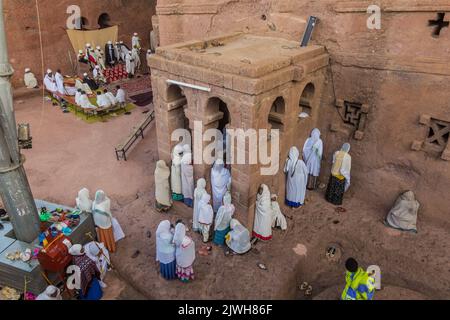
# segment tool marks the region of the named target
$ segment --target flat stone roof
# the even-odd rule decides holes
[[[168,60],[204,68],[221,73],[229,73],[246,77],[255,78],[259,78],[275,71],[280,70],[293,65],[299,64],[303,61],[325,54],[325,48],[321,46],[316,46],[300,47],[300,42],[292,41],[286,39],[241,33],[236,33],[230,35],[186,42],[158,48],[156,52],[156,57],[164,58]]]

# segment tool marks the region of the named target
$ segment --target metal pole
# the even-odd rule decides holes
[[[15,236],[18,240],[31,243],[38,237],[40,229],[40,225],[38,213],[25,172],[23,167],[24,157],[20,155],[18,146],[17,131],[13,106],[12,91],[10,79],[14,72],[10,64],[7,51],[6,36],[4,25],[3,0],[0,0],[0,194],[6,209],[13,225]]]

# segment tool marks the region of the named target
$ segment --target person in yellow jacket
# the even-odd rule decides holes
[[[373,300],[375,289],[375,279],[368,273],[358,266],[358,262],[353,258],[349,258],[346,262],[346,286],[342,294],[341,299],[344,300]]]

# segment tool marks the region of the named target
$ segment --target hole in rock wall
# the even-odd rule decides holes
[[[269,114],[269,119],[268,119],[271,129],[277,129],[281,131],[283,131],[284,127],[283,123],[283,119],[285,112],[285,101],[283,97],[278,97],[274,102],[271,108],[271,110]]]
[[[315,93],[315,89],[314,84],[310,83],[309,82],[305,88],[301,96],[299,104],[300,109],[300,113],[306,113],[310,118],[312,114],[312,106],[314,98]]]
[[[98,24],[100,28],[100,29],[107,28],[111,26],[111,19],[108,13],[103,13],[99,16],[98,20]]]

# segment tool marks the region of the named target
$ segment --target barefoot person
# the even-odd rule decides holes
[[[285,165],[284,171],[287,177],[286,182],[286,205],[292,208],[298,208],[304,205],[305,201],[308,175],[308,170],[305,163],[300,159],[300,155],[299,151],[296,147],[292,147]]]

